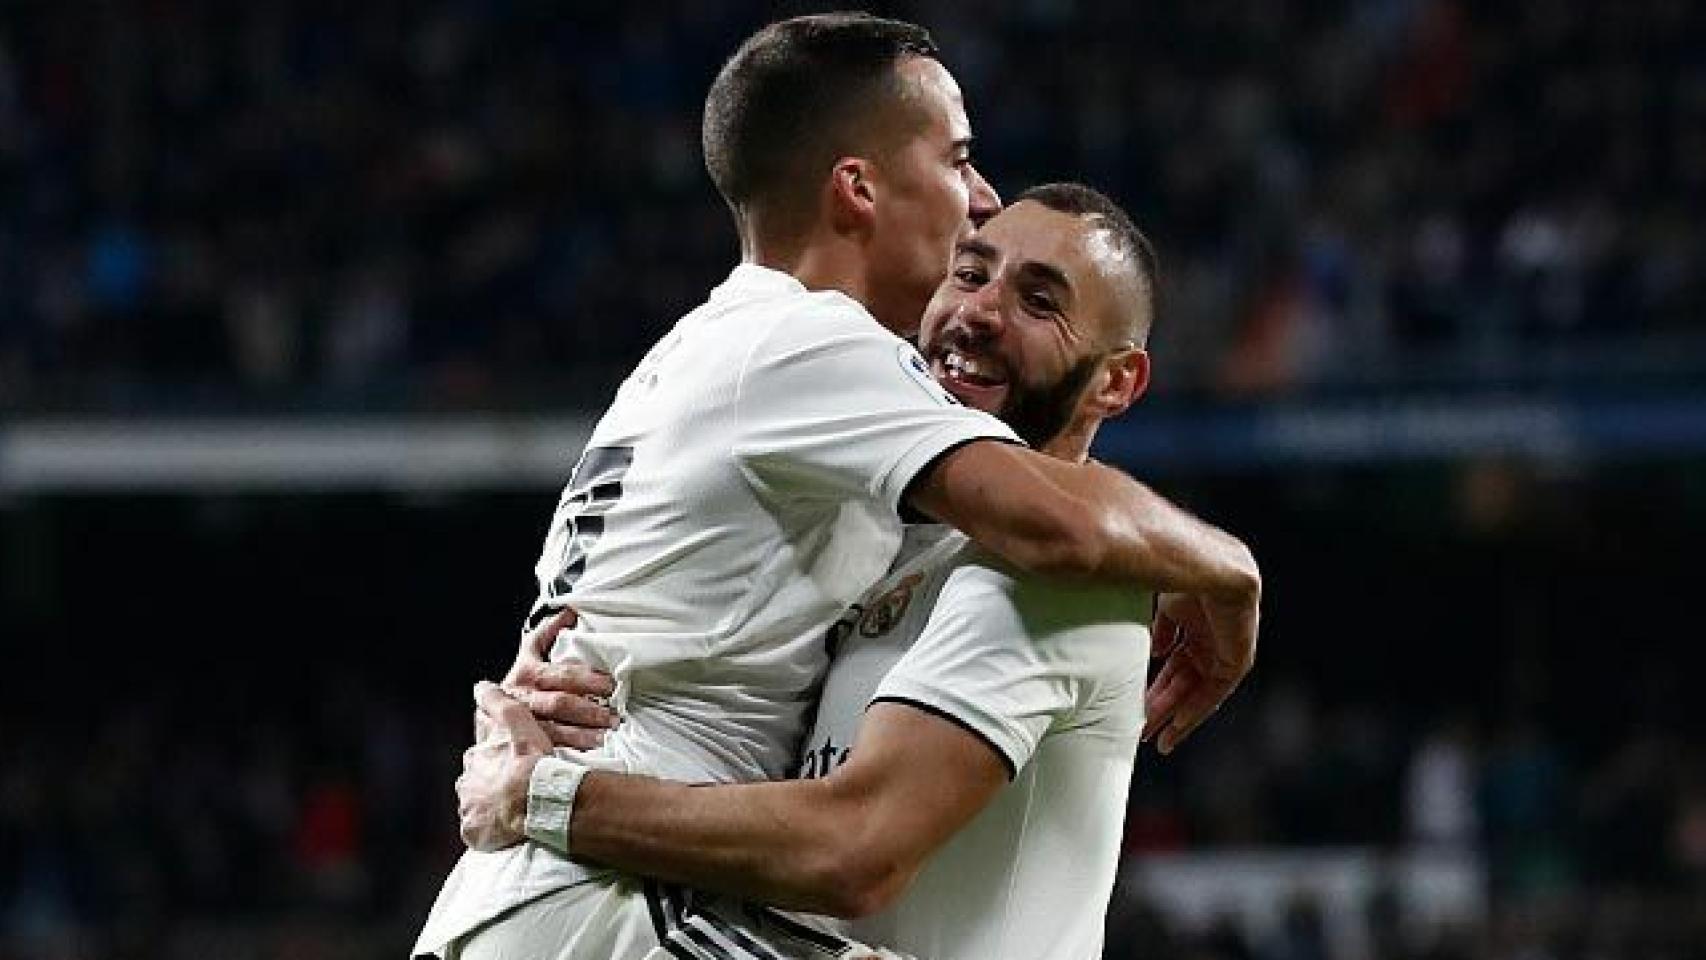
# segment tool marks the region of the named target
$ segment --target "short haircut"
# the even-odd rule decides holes
[[[903,100],[907,93],[895,68],[906,56],[937,58],[938,50],[928,31],[913,24],[851,11],[797,17],[768,25],[746,40],[719,72],[707,96],[701,132],[706,166],[714,184],[739,219],[755,205],[771,206],[787,220],[803,216],[837,156],[860,153],[854,147],[860,137],[885,128],[874,119],[881,110]]]
[[[1116,247],[1125,253],[1133,263],[1134,275],[1141,299],[1121,333],[1134,344],[1141,346],[1146,343],[1155,312],[1158,260],[1152,244],[1120,206],[1101,192],[1082,184],[1065,182],[1040,185],[1025,190],[1012,203],[1031,201],[1058,212],[1088,218],[1111,236]]]

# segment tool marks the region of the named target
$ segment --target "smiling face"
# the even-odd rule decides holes
[[[1077,457],[1101,419],[1118,413],[1147,386],[1147,355],[1128,338],[1134,311],[1147,310],[1148,292],[1130,257],[1096,218],[1057,211],[1038,202],[1020,200],[958,244],[950,273],[925,311],[919,345],[936,378],[964,404],[1002,417],[1029,443],[1040,448],[1067,436]]]

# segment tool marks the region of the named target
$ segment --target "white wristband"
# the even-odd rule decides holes
[[[564,855],[569,853],[569,829],[575,796],[588,768],[578,763],[552,755],[543,757],[537,762],[530,776],[524,830],[528,838]]]

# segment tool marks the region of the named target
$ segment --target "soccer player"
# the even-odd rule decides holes
[[[1110,468],[1058,461],[1024,447],[1002,422],[958,403],[929,374],[926,362],[895,333],[913,331],[960,241],[1000,203],[969,161],[970,128],[957,86],[917,26],[861,15],[833,14],[782,21],[749,38],[719,74],[707,97],[703,131],[707,167],[737,220],[743,261],[703,304],[678,321],[621,386],[568,481],[536,569],[541,590],[529,624],[543,623],[572,600],[581,622],[554,650],[611,673],[623,722],[586,761],[618,770],[692,782],[762,781],[787,773],[828,661],[822,634],[892,563],[904,535],[903,510],[953,526],[1014,567],[1032,574],[1197,594],[1214,621],[1213,641],[1240,677],[1254,648],[1260,579],[1249,550]],[[581,865],[538,843],[467,854],[448,878],[417,942],[416,953],[525,956],[538,930],[550,930],[561,957],[642,957],[656,937],[647,901],[625,876]],[[1187,729],[1208,711],[1192,702],[1177,721]]]
[[[592,771],[580,783],[566,828],[554,840],[573,854],[650,875],[823,913],[864,918],[841,932],[933,960],[1099,958],[1134,756],[1144,715],[1150,602],[1135,591],[1022,578],[958,536],[936,537],[916,527],[892,572],[830,630],[834,659],[796,782],[701,788]],[[1123,411],[1148,385],[1146,342],[1153,315],[1154,259],[1147,242],[1119,207],[1083,185],[1055,184],[1030,190],[965,242],[923,321],[922,349],[942,383],[968,405],[998,413],[1034,446],[1062,459],[1084,461],[1100,421]],[[487,715],[503,724],[509,744],[470,751],[461,783],[465,837],[486,846],[520,839],[532,784],[551,784],[550,739],[524,706],[485,684],[478,696]],[[664,909],[676,892],[656,886],[662,934],[695,956],[695,939],[762,941],[779,935],[742,911]],[[1187,645],[1164,668],[1151,705],[1163,719],[1192,666]],[[1198,615],[1186,598],[1170,596],[1166,640]]]

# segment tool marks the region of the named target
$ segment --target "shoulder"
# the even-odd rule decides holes
[[[874,351],[890,351],[909,346],[880,325],[860,303],[837,291],[795,291],[780,292],[742,304],[738,323],[729,326],[725,335],[747,340],[745,368],[762,371],[774,367],[793,368],[799,365],[830,361],[850,353],[868,354]]]
[[[1044,636],[1080,625],[1098,623],[1147,628],[1155,606],[1152,592],[1120,586],[1065,582],[1021,574],[1009,565],[973,544],[967,544],[956,557],[941,596],[947,601],[1008,612],[1024,619],[1032,636]]]
[[[1022,769],[1047,734],[1104,725],[1102,718],[1131,711],[1128,692],[1141,689],[1148,659],[1147,606],[1141,598],[1069,585],[1050,584],[1019,576],[996,560],[969,551],[948,572],[924,630],[880,685],[876,699],[905,702],[963,725],[992,743],[1014,770]],[[1128,721],[1118,732],[1130,733]]]
[[[1071,683],[1079,693],[1072,698],[1080,702],[1108,683],[1122,685],[1146,675],[1153,596],[1141,590],[1057,582],[1019,574],[993,557],[971,547],[950,572],[938,597],[935,615],[920,643],[927,658],[930,645],[957,648],[959,658],[992,664],[1003,663],[1008,671],[1018,670]]]
[[[887,341],[903,342],[879,323],[862,304],[840,291],[789,290],[777,292],[745,302],[738,309],[752,320],[752,332],[759,338],[784,342],[791,338],[803,339],[828,333],[864,337]]]
[[[878,391],[905,406],[907,397],[926,408],[950,408],[968,421],[980,424],[994,436],[1011,437],[1010,431],[995,418],[966,408],[937,382],[914,344],[883,327],[861,304],[839,291],[798,291],[774,299],[746,329],[752,339],[741,372],[743,383],[763,382],[785,390],[836,388],[841,392]]]

